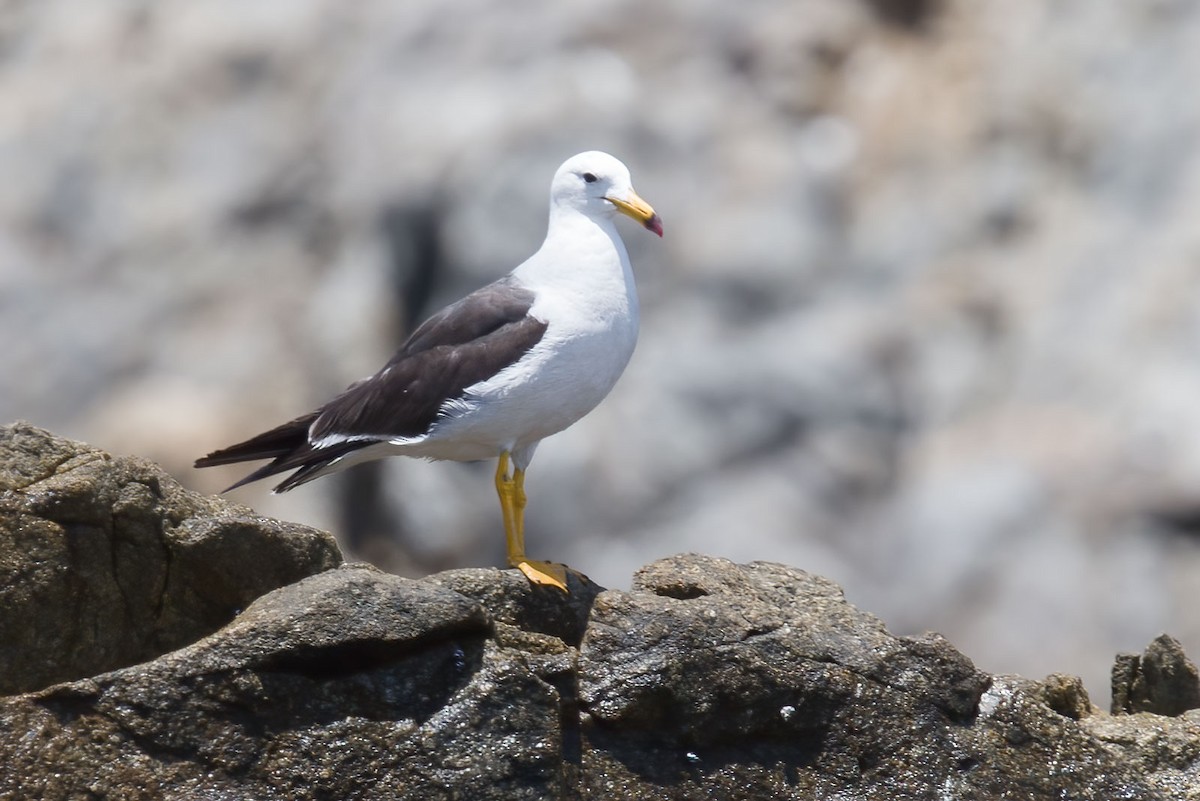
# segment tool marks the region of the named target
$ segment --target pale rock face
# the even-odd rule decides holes
[[[113,450],[157,458],[188,486],[215,491],[233,476],[196,474],[187,466],[198,454],[306,410],[380,365],[403,336],[396,285],[412,290],[431,263],[417,244],[432,241],[440,254],[425,312],[499,276],[542,240],[547,171],[585,147],[619,153],[670,227],[667,239],[626,235],[643,297],[639,348],[613,393],[587,419],[543,445],[530,485],[529,547],[618,586],[636,565],[681,550],[787,562],[829,574],[900,631],[942,630],[988,670],[1079,672],[1100,696],[1110,655],[1170,630],[1193,652],[1200,646],[1200,607],[1191,602],[1200,556],[1193,537],[1200,472],[1200,319],[1194,299],[1200,120],[1189,102],[1200,67],[1200,13],[1186,4],[903,3],[933,16],[910,21],[894,3],[694,4],[628,7],[545,3],[535,25],[492,4],[332,3],[125,8],[59,1],[30,4],[5,19],[0,98],[0,422],[22,417]],[[384,476],[387,522],[364,548],[378,563],[416,573],[447,564],[495,564],[503,551],[488,474],[451,465],[390,462]],[[273,499],[252,488],[237,496],[267,514],[342,529],[338,484]]]

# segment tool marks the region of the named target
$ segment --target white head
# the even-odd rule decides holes
[[[564,207],[578,211],[594,218],[612,218],[617,211],[624,213],[661,237],[663,232],[661,219],[649,204],[642,200],[633,189],[629,171],[624,164],[609,154],[598,151],[589,151],[573,156],[562,164],[556,173],[551,185],[551,208]]]

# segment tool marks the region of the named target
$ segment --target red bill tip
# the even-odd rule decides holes
[[[658,235],[660,238],[663,237],[663,226],[662,219],[659,214],[654,214],[644,222],[644,227]]]

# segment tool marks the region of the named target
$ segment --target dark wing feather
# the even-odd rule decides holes
[[[275,489],[283,492],[311,479],[331,463],[382,438],[419,436],[429,430],[447,400],[460,397],[466,388],[493,375],[517,361],[541,339],[547,324],[527,315],[535,296],[508,276],[443,309],[421,324],[379,374],[357,382],[319,409],[241,443],[214,452],[196,461],[197,468],[268,458],[273,459],[228,489],[291,470],[297,471]],[[330,435],[362,436],[318,447],[313,444]]]
[[[291,453],[280,456],[251,473],[226,489],[226,492],[257,480],[292,470],[297,471],[274,488],[274,492],[284,492],[317,477],[324,468],[352,452],[374,443],[368,441],[346,441],[315,449],[307,441]]]
[[[319,410],[295,419],[243,442],[211,453],[195,461],[195,467],[200,468],[231,464],[268,458],[273,460],[224,490],[226,492],[254,481],[292,469],[296,465],[290,464],[297,455],[306,451],[311,455],[308,439],[309,428],[319,414]],[[360,446],[367,443],[356,443]]]
[[[380,373],[343,394],[326,405],[312,426],[310,435],[314,441],[330,435],[385,437],[417,437],[429,431],[447,400],[461,397],[466,388],[494,375],[517,361],[541,339],[547,327],[545,323],[532,317],[522,317],[464,344],[434,346],[392,362]]]
[[[243,442],[213,452],[195,461],[195,467],[200,468],[285,456],[307,442],[308,430],[319,414],[319,410],[297,418]]]
[[[518,285],[511,276],[507,276],[472,293],[434,314],[415,330],[389,363],[391,365],[417,353],[442,345],[461,345],[483,337],[506,325],[520,322],[527,314],[535,299],[533,292]]]

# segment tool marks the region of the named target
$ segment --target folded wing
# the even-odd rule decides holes
[[[348,455],[375,443],[420,437],[429,433],[447,403],[463,397],[465,389],[514,364],[541,340],[547,324],[529,315],[535,295],[508,276],[477,291],[432,316],[416,330],[384,368],[372,377],[357,382],[319,409],[238,444],[214,452],[196,461],[197,468],[263,459],[272,460],[229,488],[295,469],[296,473],[275,488],[283,492],[326,472]]]

